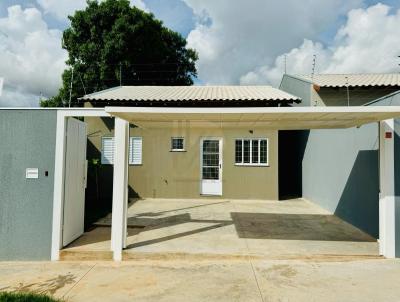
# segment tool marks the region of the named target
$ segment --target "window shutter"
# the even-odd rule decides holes
[[[112,137],[103,137],[102,140],[102,144],[101,163],[104,164],[113,164],[114,162],[114,138]]]
[[[140,137],[130,137],[129,152],[129,164],[134,165],[141,165],[142,163],[142,138]]]

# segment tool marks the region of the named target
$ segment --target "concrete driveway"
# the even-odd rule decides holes
[[[330,256],[349,256],[373,257],[378,256],[378,245],[375,239],[360,230],[336,217],[314,204],[302,199],[283,201],[219,200],[212,199],[190,200],[146,199],[133,202],[129,205],[128,218],[128,245],[124,253],[124,259],[133,259],[144,258],[149,259],[189,257],[193,259],[197,257],[211,259],[218,258],[253,257],[253,259],[301,259],[307,257]],[[103,251],[109,258],[111,215],[97,222],[99,227],[86,234],[62,252],[63,259],[74,259],[78,252]]]
[[[9,291],[28,290],[51,294],[69,301],[122,301],[172,301],[176,302],[183,301],[205,301],[209,302],[218,301],[305,302],[335,301],[358,302],[395,302],[399,301],[400,291],[398,284],[400,277],[400,261],[380,259],[356,261],[346,260],[319,261],[311,260],[269,260],[257,261],[253,260],[215,261],[130,261],[119,263],[107,262],[9,263],[0,263],[0,289]]]

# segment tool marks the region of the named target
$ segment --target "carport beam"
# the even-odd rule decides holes
[[[114,152],[114,167],[113,190],[112,213],[111,247],[113,254],[113,259],[116,261],[122,261],[122,250],[126,245],[126,228],[128,196],[128,154],[129,132],[129,122],[117,117],[116,116],[115,121]]]
[[[381,120],[379,129],[380,143],[379,161],[380,184],[379,209],[379,248],[380,254],[388,258],[395,258],[397,253],[396,252],[396,206],[395,187],[394,182],[395,178],[394,169],[394,119],[382,121]]]

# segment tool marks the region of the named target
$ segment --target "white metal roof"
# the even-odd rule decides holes
[[[229,128],[242,127],[273,129],[289,130],[348,128],[387,119],[400,117],[400,106],[374,106],[368,107],[364,106],[358,107],[355,106],[351,107],[271,107],[253,108],[249,107],[243,108],[178,108],[162,107],[158,108],[150,107],[106,107],[105,109],[110,115],[122,118],[140,127],[147,128],[154,128],[177,125],[178,126],[185,122],[184,126],[193,127],[216,127],[220,128],[229,127]]]
[[[285,92],[270,86],[122,86],[86,95],[81,100],[126,101],[157,101],[161,102],[165,101],[169,102],[174,101],[249,101],[287,101],[292,102],[301,100],[297,97],[289,94]]]
[[[347,87],[347,85],[350,87],[371,87],[386,86],[393,87],[400,86],[400,74],[396,73],[391,74],[387,73],[383,74],[317,74],[313,76],[309,75],[300,75],[294,76],[307,81],[317,85],[321,87]]]

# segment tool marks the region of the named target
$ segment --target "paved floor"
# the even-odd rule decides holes
[[[223,301],[302,302],[339,301],[354,302],[358,301],[369,302],[396,302],[400,300],[400,288],[397,283],[400,278],[400,261],[380,259],[356,261],[300,261],[296,260],[234,261],[199,262],[187,261],[129,261],[120,263],[108,262],[74,262],[0,263],[0,291],[11,291],[26,290],[52,294],[67,301],[122,301],[192,301],[219,302]]]
[[[301,199],[286,201],[266,201],[234,200],[175,200],[147,199],[134,202],[129,206],[128,217],[128,246],[124,253],[129,257],[129,253],[140,254],[166,255],[170,254],[223,255],[252,255],[270,259],[290,257],[297,255],[378,255],[378,246],[376,240],[358,229],[334,216],[312,203]],[[110,227],[100,227],[87,233],[68,247],[68,251],[109,251],[110,243]],[[99,221],[99,225],[105,226],[110,225],[112,219],[108,216]]]

